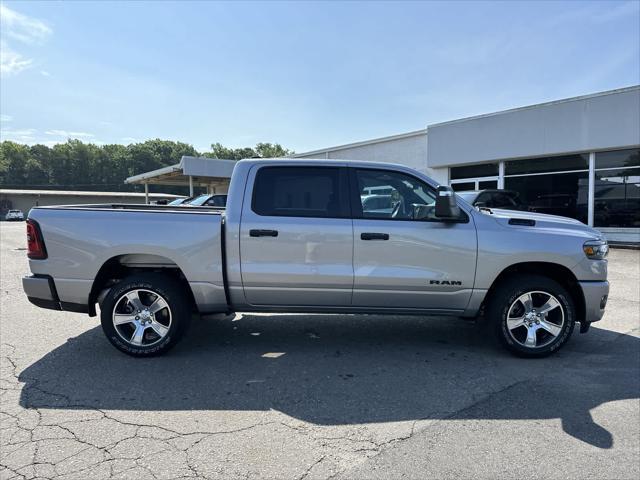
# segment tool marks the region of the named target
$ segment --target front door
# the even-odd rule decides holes
[[[241,274],[246,300],[250,305],[293,306],[350,306],[353,282],[353,226],[350,214],[347,173],[345,167],[313,166],[255,166],[250,173],[242,211],[240,238]]]
[[[380,169],[351,169],[352,203],[354,207],[354,279],[353,306],[446,310],[464,310],[469,300],[475,279],[477,240],[473,220],[464,213],[459,222],[440,222],[434,216],[436,191],[425,182],[410,174],[397,171]]]

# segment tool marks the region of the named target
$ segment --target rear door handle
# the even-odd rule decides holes
[[[278,231],[276,230],[250,229],[249,233],[251,237],[277,237],[278,235]]]
[[[361,233],[361,236],[360,236],[362,240],[389,240],[389,234],[385,233],[379,233],[367,232],[365,233]]]

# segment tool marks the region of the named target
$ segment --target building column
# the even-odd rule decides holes
[[[193,180],[192,176],[189,176],[189,196],[192,197],[194,196],[194,193]]]
[[[499,162],[498,183],[498,189],[504,189],[504,180],[505,164],[504,160]]]
[[[145,204],[149,205],[149,190],[148,183],[146,183],[144,184],[145,196]]]
[[[588,225],[593,228],[594,225],[594,220],[595,198],[595,152],[589,152],[589,165],[588,188]]]

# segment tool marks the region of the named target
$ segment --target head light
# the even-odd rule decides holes
[[[583,246],[583,250],[585,254],[589,259],[600,260],[606,258],[608,254],[609,248],[608,244],[606,240],[593,240],[585,242]]]

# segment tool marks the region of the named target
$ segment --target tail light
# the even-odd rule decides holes
[[[26,220],[27,234],[27,256],[31,259],[47,259],[47,253],[39,226],[37,222],[31,219]]]

